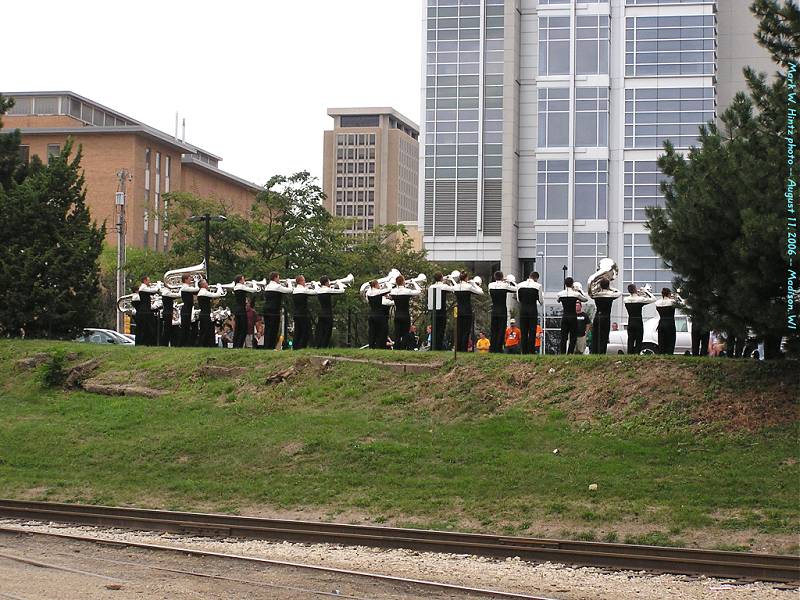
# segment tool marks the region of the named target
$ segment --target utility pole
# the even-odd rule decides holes
[[[118,186],[118,190],[115,195],[116,216],[117,246],[116,287],[117,299],[125,294],[125,273],[124,268],[126,261],[126,223],[125,214],[126,184],[131,178],[127,169],[122,168],[116,174],[119,181]],[[121,311],[116,311],[116,330],[122,334],[124,331],[124,320],[125,316]]]

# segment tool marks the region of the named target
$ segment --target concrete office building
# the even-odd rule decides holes
[[[601,257],[615,258],[621,271],[615,287],[649,283],[657,290],[671,285],[672,275],[651,248],[645,225],[645,207],[662,204],[656,161],[665,138],[684,151],[696,142],[699,124],[715,118],[745,84],[740,71],[746,64],[770,73],[776,69],[752,37],[757,23],[742,0],[423,0],[422,135],[424,150],[420,159],[420,221],[430,260],[465,262],[484,275],[498,267],[521,278],[534,269],[541,272],[548,314],[560,312],[554,296],[563,286],[564,271],[585,284]],[[617,301],[613,320],[624,324],[624,307]]]
[[[324,132],[323,189],[326,195],[326,208],[332,215],[353,219],[349,233],[355,234],[375,229],[378,225],[417,222],[419,150],[418,126],[392,108],[330,108],[326,113],[334,119],[334,128]]]
[[[119,191],[120,182],[117,173],[124,168],[131,175],[126,185],[126,245],[163,251],[169,247],[169,232],[161,226],[169,211],[168,202],[162,197],[169,192],[184,191],[202,197],[220,200],[231,210],[242,213],[249,209],[260,186],[219,169],[220,157],[72,92],[71,91],[2,93],[15,100],[15,105],[3,118],[3,133],[20,128],[22,135],[21,151],[25,160],[36,154],[44,161],[61,152],[68,137],[75,142],[74,152],[80,144],[83,154],[82,161],[87,193],[87,202],[94,220],[107,225],[106,242],[113,247],[117,245],[115,192]]]

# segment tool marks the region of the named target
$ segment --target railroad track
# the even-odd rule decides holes
[[[211,514],[0,499],[0,517],[18,518],[144,530],[165,531],[197,536],[232,537],[302,542],[412,549],[422,551],[468,554],[501,558],[517,556],[524,560],[538,562],[546,561],[581,566],[590,566],[614,569],[697,575],[712,577],[792,583],[800,583],[800,556],[793,556],[577,541],[397,528],[286,520]]]

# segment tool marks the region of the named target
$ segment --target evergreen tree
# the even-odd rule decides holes
[[[50,164],[33,171],[19,184],[12,182],[8,189],[0,188],[0,268],[0,279],[4,284],[6,297],[14,300],[0,303],[0,333],[13,336],[24,334],[29,336],[68,337],[93,323],[99,292],[99,271],[98,260],[105,235],[105,225],[99,227],[93,222],[85,202],[84,179],[80,169],[81,150],[72,157],[72,142],[68,140],[60,156],[51,158]]]
[[[769,84],[765,76],[747,68],[745,72],[749,93],[740,92],[720,117],[720,125],[713,123],[701,127],[700,145],[684,156],[667,143],[658,165],[672,180],[661,185],[665,195],[665,208],[648,208],[648,224],[654,249],[678,275],[676,284],[690,305],[689,313],[712,328],[743,335],[749,326],[767,342],[767,356],[775,356],[786,324],[786,234],[784,190],[789,172],[785,157],[785,145],[787,89],[785,77],[779,75]],[[797,60],[798,46],[797,24],[800,20],[797,7],[791,2],[781,8],[772,0],[758,0],[751,8],[761,19],[757,37],[779,64]]]
[[[20,153],[21,133],[18,129],[6,134],[0,134],[0,188],[7,189],[11,187],[12,182],[21,182],[25,177],[27,173],[27,167],[21,160]],[[12,98],[6,98],[0,94],[0,117],[15,105]],[[0,119],[0,130],[3,126],[2,117]]]

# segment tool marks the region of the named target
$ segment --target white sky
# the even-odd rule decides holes
[[[69,3],[41,0],[34,2],[10,2],[3,5],[3,46],[8,50],[0,68],[0,91],[71,90],[172,135],[176,110],[186,119],[186,140],[224,158],[219,167],[262,185],[273,173],[288,174],[305,169],[321,179],[323,130],[333,127],[326,108],[349,106],[391,106],[419,124],[422,3],[418,0],[172,0],[82,1]]]

